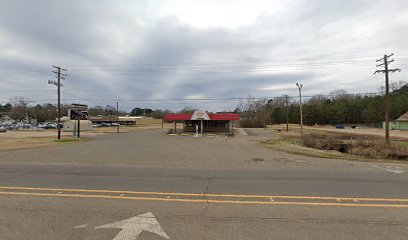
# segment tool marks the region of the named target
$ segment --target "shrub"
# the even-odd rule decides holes
[[[315,134],[304,135],[302,141],[303,145],[307,147],[323,150],[334,150],[339,152],[352,154],[370,158],[385,158],[403,160],[408,160],[408,149],[402,146],[397,145],[393,144],[388,144],[383,141],[377,140],[355,140],[352,144],[349,140],[345,140],[345,138],[340,136],[335,137],[331,136]]]

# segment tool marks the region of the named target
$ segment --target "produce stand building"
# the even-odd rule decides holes
[[[233,125],[234,121],[238,121],[240,118],[239,114],[231,113],[220,113],[216,114],[205,111],[196,111],[191,114],[167,114],[164,119],[164,121],[169,122],[174,122],[174,132],[177,133],[177,122],[183,122],[183,132],[196,132],[200,133],[211,132],[220,132],[230,134],[232,134],[233,130]]]

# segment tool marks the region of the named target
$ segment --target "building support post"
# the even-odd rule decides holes
[[[201,123],[201,130],[200,131],[202,135],[203,133],[203,121],[202,119],[200,125]]]

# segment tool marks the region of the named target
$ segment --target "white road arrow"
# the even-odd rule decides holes
[[[109,228],[116,228],[123,229],[119,233],[113,240],[134,240],[144,231],[152,232],[164,238],[169,239],[169,237],[163,230],[151,212],[147,212],[149,213],[142,214],[125,220],[104,225],[96,227],[94,229]]]

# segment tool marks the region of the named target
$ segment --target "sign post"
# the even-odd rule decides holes
[[[88,107],[87,105],[79,104],[73,104],[71,105],[70,114],[70,119],[73,120],[77,120],[77,138],[80,138],[80,121],[83,120],[87,120],[88,118]]]

